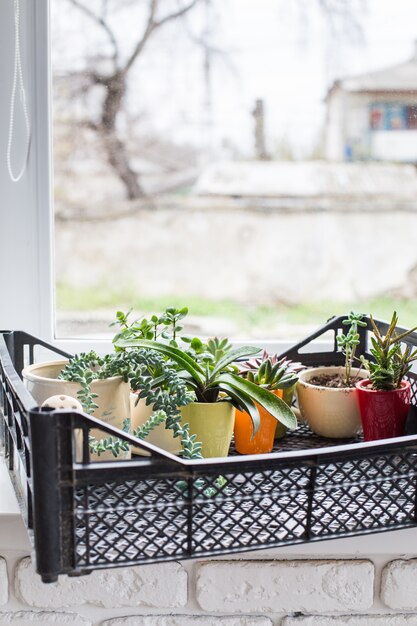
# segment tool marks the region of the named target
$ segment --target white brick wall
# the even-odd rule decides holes
[[[6,560],[0,557],[0,605],[6,604],[8,600],[8,580]]]
[[[370,561],[350,561],[330,560],[326,561],[221,561],[204,563],[198,567],[196,597],[201,608],[207,611],[231,613],[264,612],[284,612],[327,613],[365,610],[372,606],[373,600],[374,566]]]
[[[150,616],[146,617],[140,616],[134,616],[123,618],[118,618],[102,622],[101,626],[196,626],[272,626],[272,621],[265,617],[248,617],[244,616],[240,617],[210,616],[201,616],[172,615],[168,616]]]
[[[45,612],[23,611],[18,611],[16,612],[0,612],[0,626],[12,625],[15,626],[91,626],[92,622],[88,619],[76,614],[63,613],[59,612]]]
[[[0,556],[0,626],[150,626],[288,626],[417,626],[417,558],[408,560],[399,559],[386,563],[386,559],[375,557],[376,566],[369,560],[360,559],[294,560],[276,560],[271,557],[263,561],[243,559],[163,564],[101,571],[79,578],[60,577],[59,582],[45,585],[34,571],[30,559],[26,557],[15,563],[13,558],[7,561]],[[381,585],[374,595],[375,570]],[[15,574],[13,582],[7,579],[7,569]]]
[[[413,615],[364,615],[360,616],[342,616],[336,617],[314,616],[308,616],[296,618],[288,617],[281,622],[281,626],[417,626],[417,616]]]
[[[173,563],[97,571],[88,576],[72,578],[62,576],[57,583],[43,584],[40,577],[34,571],[30,558],[25,558],[17,565],[15,576],[15,589],[18,597],[31,607],[48,608],[65,608],[89,604],[109,608],[142,606],[140,607],[172,608],[185,606],[187,600],[187,573],[179,563]]]
[[[417,610],[417,559],[409,560],[396,560],[389,563],[383,570],[381,582],[381,599],[387,606],[393,609],[408,610]]]

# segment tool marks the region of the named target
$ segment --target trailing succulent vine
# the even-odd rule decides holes
[[[81,388],[77,395],[87,413],[92,414],[97,407],[94,399],[98,396],[91,390],[91,383],[95,380],[121,375],[125,382],[129,382],[132,390],[138,393],[138,400],[145,397],[147,405],[152,404],[155,412],[142,427],[134,430],[132,434],[144,440],[156,426],[164,422],[167,428],[172,430],[174,437],[180,437],[183,450],[183,458],[201,458],[201,444],[196,441],[196,435],[190,435],[188,425],[181,425],[179,407],[186,405],[194,400],[194,394],[188,390],[187,386],[169,362],[152,350],[122,351],[101,357],[94,352],[82,353],[72,358],[60,374],[59,379],[80,383]],[[98,441],[90,435],[90,451],[98,454],[110,450],[116,457],[121,450],[128,450],[128,443],[122,440],[110,437]],[[124,426],[125,433],[130,431],[130,421],[126,420]]]

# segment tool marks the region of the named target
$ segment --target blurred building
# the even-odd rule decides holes
[[[374,160],[417,163],[417,41],[414,56],[406,62],[387,68],[354,77],[336,81],[328,92],[327,99],[326,137],[325,154],[326,158],[331,161]]]

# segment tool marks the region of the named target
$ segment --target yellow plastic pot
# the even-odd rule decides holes
[[[229,451],[234,425],[235,413],[235,409],[230,402],[225,402],[203,403],[194,402],[181,408],[181,420],[182,424],[188,423],[191,435],[195,434],[197,441],[202,443],[202,454],[203,458],[223,457],[227,456]]]

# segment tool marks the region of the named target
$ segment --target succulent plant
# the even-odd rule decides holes
[[[341,350],[345,357],[345,378],[347,388],[351,385],[352,370],[355,360],[358,360],[356,356],[356,351],[357,347],[360,343],[360,336],[358,330],[358,326],[367,328],[367,323],[363,321],[363,314],[354,313],[352,310],[345,320],[343,320],[342,324],[349,327],[347,334],[341,334],[336,337],[337,345]]]
[[[244,377],[249,381],[269,390],[287,389],[293,386],[298,380],[298,373],[305,367],[300,363],[294,363],[285,357],[279,358],[277,354],[270,355],[265,349],[260,357],[250,359],[243,363],[239,374]]]
[[[417,327],[399,334],[395,333],[398,322],[398,317],[396,312],[394,312],[388,329],[384,337],[382,336],[371,314],[370,321],[374,335],[371,339],[372,347],[370,351],[373,357],[374,361],[370,361],[362,356],[361,359],[362,363],[369,372],[373,389],[389,391],[400,388],[402,381],[412,367],[412,362],[417,360],[417,350],[412,350],[411,346],[406,346],[403,350],[400,343],[409,335],[415,331]]]

